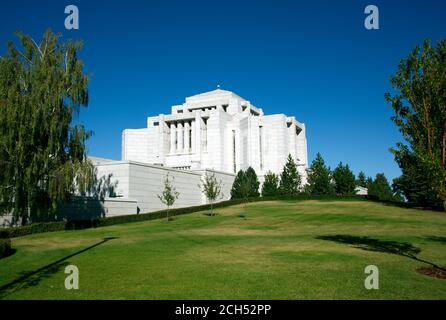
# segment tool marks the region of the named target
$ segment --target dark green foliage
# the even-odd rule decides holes
[[[243,170],[239,170],[234,180],[231,190],[231,199],[240,199],[244,198],[244,195],[242,193],[242,187],[244,186],[245,180],[245,174]]]
[[[11,240],[8,238],[4,238],[6,239],[0,239],[0,258],[2,258],[8,256],[12,251],[11,244]]]
[[[433,177],[426,176],[430,171],[424,167],[422,162],[417,161],[416,156],[406,148],[402,148],[395,159],[402,171],[402,175],[400,177],[393,179],[393,190],[397,193],[402,194],[409,202],[418,204],[427,207],[437,207],[441,205],[441,202],[433,188],[431,182]]]
[[[366,188],[370,188],[370,186],[371,186],[373,182],[373,178],[369,176],[368,178],[367,176],[366,183]]]
[[[279,195],[279,177],[275,174],[271,172],[268,172],[264,177],[264,182],[262,186],[262,197],[276,196]]]
[[[320,153],[317,153],[316,157],[313,161],[309,169],[307,169],[308,179],[308,184],[306,187],[307,192],[313,195],[333,195],[335,192],[334,187],[332,183],[332,178],[330,168],[327,167]]]
[[[377,174],[375,179],[370,185],[368,188],[368,195],[384,201],[392,201],[396,200],[396,198],[391,188],[387,179],[383,173],[378,173],[380,174]]]
[[[60,36],[48,30],[39,46],[30,36],[18,32],[19,48],[12,41],[8,45],[8,51],[0,58],[0,198],[3,205],[0,213],[13,213],[13,222],[20,221],[22,225],[50,215],[60,204],[68,201],[72,192],[76,189],[82,192],[89,188],[92,178],[92,166],[86,155],[85,142],[91,135],[82,125],[74,123],[74,116],[79,114],[80,108],[88,106],[88,77],[83,74],[83,63],[77,56],[82,44],[73,42],[59,43]]]
[[[339,195],[343,195],[354,194],[356,186],[355,176],[347,164],[344,166],[341,161],[332,173],[335,187],[335,192]],[[364,183],[365,185],[365,178]]]
[[[365,173],[362,170],[358,175],[358,179],[356,181],[357,186],[358,186],[362,187],[367,188],[367,184],[366,177]]]
[[[249,197],[259,197],[259,187],[260,183],[259,182],[256,174],[254,170],[250,166],[246,171],[240,170],[237,174],[233,183],[231,190],[231,199],[245,199]]]
[[[252,167],[248,167],[248,168],[245,172],[245,179],[248,181],[249,189],[248,197],[259,197],[260,195],[259,193],[260,183],[258,179],[257,175],[255,171]]]
[[[432,47],[429,40],[425,40],[424,44],[415,48],[407,59],[401,60],[398,70],[391,78],[391,84],[396,93],[393,97],[390,93],[385,93],[385,98],[391,105],[395,113],[391,120],[396,124],[407,144],[399,143],[391,150],[403,173],[402,177],[398,178],[395,182],[396,189],[404,194],[409,201],[420,201],[420,205],[435,204],[442,201],[446,207],[446,40],[439,41],[436,47]]]
[[[285,165],[281,174],[279,190],[281,195],[289,195],[291,196],[296,195],[300,192],[301,186],[301,182],[302,182],[300,174],[297,170],[297,166],[291,155],[288,155],[287,161]]]

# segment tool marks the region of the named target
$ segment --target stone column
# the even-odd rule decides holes
[[[195,120],[195,126],[194,124],[195,130],[195,144],[194,142],[195,148],[195,152],[198,156],[199,161],[201,161],[201,130],[202,132],[201,123],[202,122],[201,115],[201,111],[199,110],[196,111]]]
[[[190,151],[190,125],[189,121],[186,121],[184,125],[184,152],[189,153]]]
[[[196,135],[195,130],[196,132],[195,126],[196,122],[197,121],[193,120],[191,122],[191,145],[191,153],[195,153],[196,145]]]
[[[183,138],[183,124],[182,122],[178,122],[177,125],[177,151],[178,153],[182,153],[184,151]]]
[[[176,153],[176,125],[173,121],[170,126],[170,154],[172,154]]]

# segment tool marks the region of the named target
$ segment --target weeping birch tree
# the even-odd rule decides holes
[[[6,53],[0,57],[0,214],[12,213],[14,222],[20,222],[25,225],[53,212],[59,204],[67,201],[75,190],[83,192],[89,188],[92,180],[92,166],[86,155],[85,141],[90,137],[91,133],[85,129],[83,125],[74,123],[81,109],[88,106],[88,76],[83,73],[84,65],[77,55],[83,43],[70,41],[60,44],[60,35],[48,30],[39,44],[29,36],[19,32],[17,44],[9,41]]]
[[[398,191],[402,192],[409,201],[426,205],[436,205],[442,203],[446,209],[446,40],[442,39],[435,48],[427,39],[422,46],[417,46],[406,59],[402,59],[396,72],[390,79],[395,94],[386,93],[385,98],[390,104],[394,111],[393,121],[398,127],[406,143],[398,143],[396,147],[391,149],[402,171],[402,176],[394,180],[394,188]]]

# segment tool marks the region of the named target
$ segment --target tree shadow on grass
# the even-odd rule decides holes
[[[422,250],[407,242],[403,242],[383,240],[376,239],[362,236],[342,235],[329,235],[327,236],[319,236],[315,238],[317,239],[331,241],[344,244],[352,245],[356,248],[368,251],[380,252],[398,255],[431,265],[432,267],[440,269],[445,270],[437,265],[435,263],[418,258],[417,256]]]
[[[41,281],[52,276],[63,268],[70,264],[67,260],[73,257],[85,252],[109,241],[119,237],[106,237],[99,242],[93,245],[69,255],[62,258],[56,261],[44,266],[36,270],[30,271],[25,271],[20,273],[18,278],[4,285],[0,286],[0,299],[20,289],[25,289],[34,286],[38,285]]]
[[[446,237],[438,236],[427,236],[425,237],[424,238],[424,239],[435,242],[439,242],[445,244],[446,244]]]

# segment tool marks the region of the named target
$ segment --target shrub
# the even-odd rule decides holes
[[[11,252],[12,251],[11,246],[11,241],[8,237],[7,239],[0,239],[0,258],[2,258],[8,256]]]

